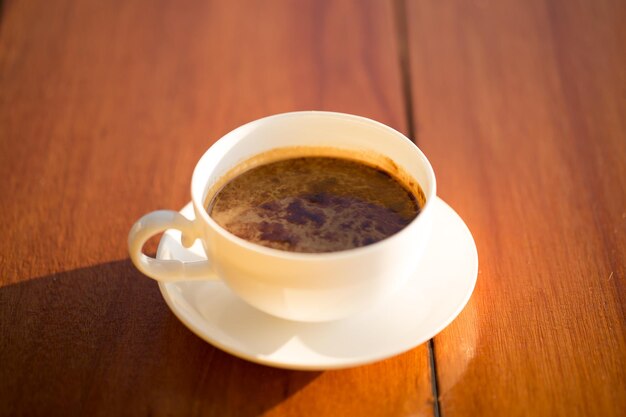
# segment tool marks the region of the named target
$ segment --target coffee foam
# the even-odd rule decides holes
[[[204,205],[205,209],[213,198],[230,180],[255,167],[282,160],[301,157],[330,157],[346,159],[365,164],[374,168],[379,169],[389,174],[407,188],[416,198],[421,208],[426,202],[425,194],[417,181],[401,167],[396,164],[391,158],[372,151],[347,149],[330,147],[295,146],[291,147],[276,148],[256,155],[240,162],[211,184],[204,198]]]

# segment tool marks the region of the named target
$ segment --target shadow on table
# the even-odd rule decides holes
[[[184,415],[197,414],[249,416],[261,414],[297,392],[319,376],[321,372],[304,372],[275,369],[243,361],[212,347],[187,330],[170,311],[161,297],[156,283],[137,272],[128,259],[51,275],[0,288],[0,414],[19,415],[85,415]]]

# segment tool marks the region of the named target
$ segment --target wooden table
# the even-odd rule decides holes
[[[8,0],[0,2],[0,227],[0,415],[427,416],[622,416],[626,411],[626,4],[622,1],[426,1],[288,1]],[[154,282],[138,273],[128,260],[126,238],[130,226],[140,215],[158,208],[181,208],[189,199],[189,182],[195,162],[214,140],[243,123],[273,113],[317,108],[370,116],[408,134],[429,157],[437,173],[440,196],[458,211],[472,230],[479,250],[480,272],[474,295],[460,316],[429,343],[382,362],[346,370],[322,372],[285,371],[249,363],[217,350],[191,333],[169,312]]]

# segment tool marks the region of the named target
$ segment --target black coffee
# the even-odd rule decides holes
[[[233,234],[251,242],[269,247],[288,251],[316,253],[337,251],[369,245],[392,235],[402,229],[418,215],[423,194],[416,196],[399,181],[386,172],[360,162],[346,159],[327,157],[300,157],[270,163],[252,168],[229,181],[207,204],[207,211],[216,222]]]

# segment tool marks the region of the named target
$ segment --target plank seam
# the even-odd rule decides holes
[[[430,339],[427,343],[431,376],[432,384],[433,406],[434,417],[441,417],[440,405],[439,400],[439,390],[437,374],[437,369],[435,356],[434,345],[434,340]]]
[[[401,74],[401,78],[405,115],[407,123],[408,136],[417,146],[416,127],[414,117],[414,109],[412,91],[409,51],[409,42],[407,17],[406,0],[393,0],[394,13],[398,48],[398,57]],[[439,390],[437,374],[437,368],[434,347],[434,341],[431,339],[427,342],[433,402],[433,411],[434,417],[441,417],[439,398]]]
[[[405,0],[393,0],[394,16],[396,31],[396,35],[398,46],[398,57],[400,70],[405,116],[407,124],[407,135],[411,141],[417,144],[414,119],[413,115],[412,86],[410,72],[410,68],[408,44],[408,31],[406,15],[406,7]]]

